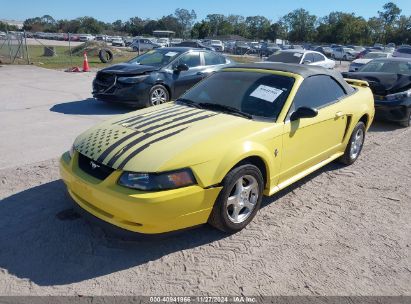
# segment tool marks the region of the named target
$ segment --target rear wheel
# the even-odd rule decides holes
[[[365,138],[365,125],[362,121],[358,122],[353,131],[348,144],[343,155],[343,156],[340,157],[339,161],[347,165],[350,165],[354,163],[358,158],[362,150]]]
[[[168,91],[164,86],[160,85],[154,85],[150,91],[149,96],[149,105],[152,106],[161,104],[169,101],[169,95]]]
[[[261,205],[264,181],[261,173],[259,169],[252,164],[246,164],[233,169],[227,175],[223,181],[223,187],[216,201],[208,222],[216,228],[229,233],[234,233],[239,231],[246,227],[251,222]]]

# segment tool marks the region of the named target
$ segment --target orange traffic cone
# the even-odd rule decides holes
[[[90,68],[88,62],[87,54],[88,53],[84,52],[83,68],[83,72],[89,72],[90,70]]]

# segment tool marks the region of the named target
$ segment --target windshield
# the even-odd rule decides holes
[[[128,63],[135,64],[147,65],[152,66],[158,66],[156,67],[164,66],[170,63],[174,58],[178,57],[181,53],[180,51],[172,51],[169,49],[155,49],[157,50],[153,50],[149,51],[142,55],[136,57],[130,60]]]
[[[268,57],[267,61],[274,62],[293,63],[300,63],[301,58],[303,54],[298,52],[278,52]]]
[[[355,50],[351,48],[344,48],[342,49],[346,52],[352,52]]]
[[[386,58],[387,56],[387,54],[385,53],[376,53],[372,52],[367,54],[362,58],[367,59],[382,58]]]
[[[190,101],[198,105],[206,105],[215,104],[233,108],[249,115],[276,120],[294,84],[294,78],[285,76],[264,73],[235,71],[226,71],[217,73],[204,80],[187,92],[181,98],[182,101]]]
[[[387,73],[400,74],[411,75],[411,61],[407,62],[408,61],[391,61],[377,60],[373,60],[367,64],[362,67],[359,71],[362,72],[372,72]]]

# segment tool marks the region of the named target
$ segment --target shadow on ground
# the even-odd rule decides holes
[[[88,99],[57,104],[50,108],[50,111],[64,114],[73,115],[108,115],[121,114],[133,111],[134,109],[122,105],[106,103],[92,98],[88,98]]]
[[[395,130],[403,128],[403,127],[399,125],[400,124],[394,122],[380,121],[374,121],[371,126],[369,130],[369,132],[384,132],[395,131]]]
[[[71,199],[67,197],[64,183],[60,180],[29,189],[3,199],[0,204],[0,268],[6,269],[10,273],[20,278],[27,278],[39,285],[60,285],[83,281],[140,265],[160,258],[171,253],[199,246],[223,239],[228,235],[206,225],[170,236],[159,238],[127,241],[114,237],[97,225],[88,223],[73,212]],[[331,164],[275,195],[264,199],[262,207],[267,206],[323,172],[342,168],[337,164]]]

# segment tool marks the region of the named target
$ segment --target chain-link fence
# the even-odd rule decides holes
[[[30,63],[29,58],[26,37],[24,32],[6,32],[0,36],[0,63],[9,63],[7,64],[23,63],[25,64]]]

